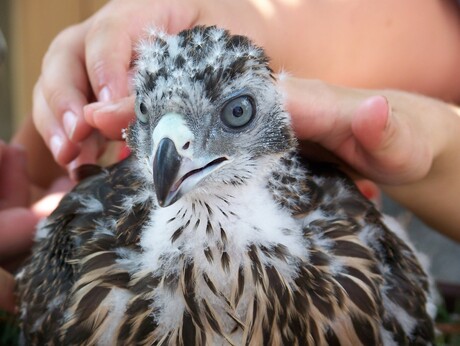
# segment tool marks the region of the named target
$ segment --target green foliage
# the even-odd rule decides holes
[[[3,346],[18,345],[19,332],[19,328],[16,317],[10,314],[0,310],[0,345]]]
[[[436,339],[436,345],[441,346],[460,346],[460,297],[456,297],[454,301],[450,305],[452,306],[448,307],[444,303],[439,306],[438,307],[436,322],[437,329],[439,334]]]

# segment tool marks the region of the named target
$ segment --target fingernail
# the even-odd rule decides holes
[[[50,149],[55,159],[57,159],[59,155],[63,145],[63,140],[61,136],[57,135],[53,135],[51,138],[50,143]]]
[[[113,103],[109,104],[103,105],[97,109],[94,110],[94,113],[111,113],[116,111],[120,109],[120,105],[117,103]]]
[[[78,119],[76,114],[74,112],[70,111],[66,111],[63,116],[63,125],[66,132],[69,138],[72,139],[74,133],[76,128],[77,122]]]
[[[83,107],[83,114],[86,121],[88,123],[93,126],[96,126],[94,115],[101,106],[101,105],[106,104],[103,102],[96,102],[87,105]]]
[[[98,96],[98,100],[102,102],[107,102],[111,101],[111,96],[110,89],[106,86],[104,86],[100,91]]]
[[[89,112],[97,112],[102,110],[104,113],[105,109],[110,109],[119,103],[105,102],[95,102],[84,106],[84,112],[88,113]]]

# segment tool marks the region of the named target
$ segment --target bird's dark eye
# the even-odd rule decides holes
[[[139,111],[141,112],[136,112],[137,114],[138,119],[143,123],[147,123],[148,119],[147,115],[148,111],[147,108],[144,103],[140,103],[139,106]]]
[[[144,103],[140,103],[140,109],[141,113],[145,115],[147,113],[147,109]]]
[[[223,123],[227,126],[231,128],[239,128],[244,126],[250,123],[253,118],[255,114],[255,107],[253,99],[249,96],[245,95],[232,99],[226,103],[222,109],[221,116]]]

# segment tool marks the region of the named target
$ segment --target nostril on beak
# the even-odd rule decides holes
[[[183,150],[187,150],[190,146],[190,141],[188,141],[188,142],[184,144],[182,148]]]

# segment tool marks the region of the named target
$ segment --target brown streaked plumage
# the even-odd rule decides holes
[[[140,45],[136,77],[137,119],[127,131],[127,141],[133,152],[131,157],[111,167],[93,172],[62,200],[59,206],[38,230],[37,242],[31,259],[17,276],[23,339],[26,344],[77,345],[113,344],[128,345],[395,345],[425,345],[433,342],[433,326],[430,314],[430,283],[410,246],[389,228],[389,223],[358,191],[350,180],[332,166],[313,163],[299,157],[287,114],[283,109],[264,53],[247,39],[213,27],[197,27],[174,36],[156,33],[154,38]]]

